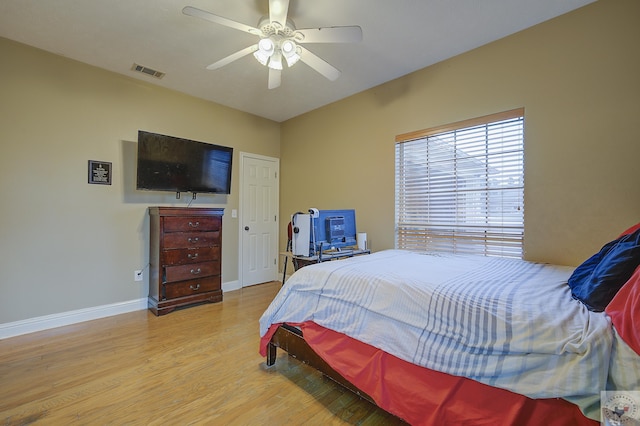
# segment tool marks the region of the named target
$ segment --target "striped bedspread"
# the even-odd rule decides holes
[[[590,312],[572,297],[566,282],[573,268],[508,259],[478,256],[416,253],[397,250],[388,250],[369,255],[304,267],[293,274],[260,319],[260,335],[264,335],[272,323],[311,321],[379,348],[407,361],[435,370],[472,379],[534,398],[562,397],[577,404],[588,417],[599,419],[599,394],[606,386],[613,336],[610,320],[606,314]]]

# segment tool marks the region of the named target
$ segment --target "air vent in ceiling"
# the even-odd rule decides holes
[[[156,70],[140,65],[134,63],[132,67],[132,70],[146,74],[157,78],[160,79],[166,74],[164,73]]]

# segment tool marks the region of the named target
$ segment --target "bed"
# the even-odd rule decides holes
[[[316,264],[300,269],[291,276],[260,319],[260,351],[270,366],[275,362],[276,348],[281,348],[393,414],[414,425],[452,424],[491,425],[524,424],[597,425],[601,417],[601,390],[640,390],[640,333],[636,332],[640,308],[639,225],[626,231],[577,268],[492,257],[387,250],[345,260]]]

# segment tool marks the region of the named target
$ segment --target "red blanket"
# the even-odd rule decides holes
[[[378,406],[414,425],[555,425],[559,426],[576,425],[596,426],[600,423],[583,416],[578,407],[562,399],[542,399],[534,400],[506,390],[496,388],[468,379],[434,371],[409,363],[376,348],[339,333],[324,328],[312,322],[297,324],[302,330],[305,340],[327,363],[344,377],[374,399]],[[265,357],[267,343],[279,325],[272,325],[268,333],[261,339],[260,352]]]

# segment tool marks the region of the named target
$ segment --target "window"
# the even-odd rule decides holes
[[[524,109],[518,109],[436,128],[396,136],[395,179],[396,248],[420,251],[441,251],[521,258],[523,253],[524,215],[524,163],[523,143]]]

